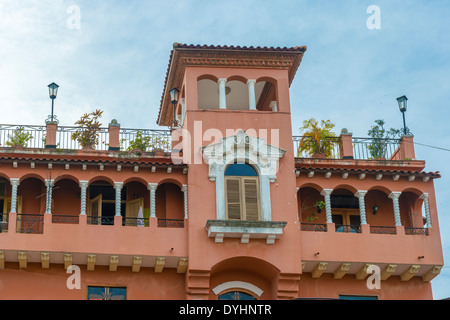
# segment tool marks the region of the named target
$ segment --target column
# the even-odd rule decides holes
[[[11,178],[10,181],[12,187],[11,200],[11,208],[10,212],[17,213],[17,193],[18,187],[20,183],[20,180],[15,178]]]
[[[358,191],[355,193],[355,197],[357,197],[359,201],[360,216],[361,224],[367,224],[365,202],[364,198],[367,192],[368,191]]]
[[[45,213],[47,214],[51,214],[52,212],[52,192],[54,180],[47,180],[45,181],[46,189],[46,208]]]
[[[123,182],[114,182],[115,194],[115,216],[121,216],[121,191],[123,186]]]
[[[397,226],[401,226],[400,211],[399,202],[399,198],[401,194],[401,192],[392,192],[389,196],[390,200],[391,198],[393,202],[394,213],[395,219],[395,225]]]
[[[334,189],[323,189],[321,193],[322,196],[324,196],[325,201],[326,215],[327,223],[332,223],[332,219],[331,204],[331,199],[330,197],[333,190]]]
[[[156,192],[158,185],[157,183],[150,183],[148,184],[148,188],[150,191],[150,217],[156,217]]]
[[[429,206],[429,197],[428,193],[424,193],[424,194],[420,196],[420,199],[424,200],[424,206],[426,217],[426,228],[431,228],[431,218]]]
[[[247,82],[248,91],[249,97],[249,109],[252,110],[256,110],[256,103],[255,86],[256,80],[250,79]]]
[[[226,109],[226,91],[225,87],[227,80],[228,79],[222,78],[218,80],[219,88],[219,105],[220,109]]]
[[[181,189],[182,193],[183,191],[184,199],[184,219],[188,219],[188,209],[187,204],[188,206],[187,199],[187,185],[183,185]]]
[[[86,199],[87,195],[88,181],[80,181],[79,186],[80,184],[81,191],[80,196],[81,200],[80,211],[80,215],[86,215]]]

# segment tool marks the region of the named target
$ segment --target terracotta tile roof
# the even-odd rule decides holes
[[[173,50],[171,50],[167,69],[164,82],[164,87],[162,93],[158,115],[156,122],[158,125],[162,125],[161,122],[162,111],[164,106],[165,98],[170,74],[175,52],[177,50],[181,51],[182,50],[199,50],[222,51],[239,52],[237,51],[246,52],[252,52],[256,53],[261,52],[269,53],[272,52],[276,52],[295,53],[302,54],[307,51],[307,46],[283,47],[265,47],[256,46],[258,47],[248,46],[232,46],[222,45],[224,46],[216,45],[199,45],[176,43],[176,41],[173,45]],[[294,68],[294,74],[300,63],[301,58],[297,64]]]
[[[174,164],[170,157],[141,157],[132,159],[116,157],[112,158],[107,156],[95,155],[60,154],[22,154],[15,153],[11,154],[0,154],[0,161],[30,161],[62,163],[80,163],[78,164],[87,163],[117,164],[126,165],[158,165],[176,167],[185,167],[185,164]]]
[[[441,178],[440,171],[432,172],[419,171],[401,170],[377,169],[362,169],[330,168],[320,167],[322,168],[314,167],[306,167],[296,167],[296,170],[299,170],[301,172],[311,172],[309,171],[319,172],[323,173],[328,172],[340,174],[345,173],[354,174],[358,174],[362,173],[375,175],[380,173],[389,175],[393,175],[408,176],[415,175],[421,177],[429,177],[433,179],[437,178]]]

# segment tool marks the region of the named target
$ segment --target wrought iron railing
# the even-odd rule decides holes
[[[8,230],[8,228],[9,214],[5,213],[1,214],[0,215],[0,233],[9,231]]]
[[[43,232],[44,220],[44,215],[38,214],[17,214],[17,226],[16,232],[18,233],[37,234],[42,234]]]
[[[304,231],[309,231],[326,232],[327,230],[327,225],[325,224],[321,224],[305,223],[301,223],[301,230]]]
[[[379,234],[396,234],[396,227],[386,226],[370,226],[370,233]]]
[[[64,215],[52,214],[52,223],[69,224],[78,224],[79,222],[79,215]]]
[[[114,216],[99,216],[101,217],[95,216],[88,216],[87,219],[87,223],[91,225],[114,225]]]
[[[148,227],[149,225],[149,218],[128,217],[127,217],[123,217],[122,220],[122,225],[125,226],[129,226]]]
[[[405,234],[408,235],[428,235],[428,229],[426,228],[408,227],[405,227]]]
[[[351,225],[335,224],[335,230],[336,232],[349,233],[361,233],[361,226],[359,225]]]
[[[354,159],[369,160],[400,160],[399,149],[399,139],[382,139],[353,137],[353,155]]]
[[[21,143],[20,147],[29,148],[45,148],[46,144],[46,126],[28,125],[18,125],[0,124],[0,147],[16,147],[19,146],[13,142],[18,139]],[[119,133],[120,147],[121,151],[126,151],[139,133],[143,139],[148,141],[152,148],[156,148],[163,149],[164,152],[171,152],[171,134],[169,130],[146,129],[133,129],[121,128]],[[57,126],[56,137],[56,148],[66,150],[80,150],[82,147],[79,142],[72,138],[73,134],[82,128],[75,126]],[[109,130],[105,126],[97,129],[98,141],[94,148],[96,150],[109,150]],[[153,150],[144,150],[149,152]]]
[[[158,222],[157,226],[160,227],[181,228],[184,228],[184,220],[182,219],[162,219],[158,218]]]

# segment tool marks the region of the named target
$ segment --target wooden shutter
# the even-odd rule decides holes
[[[126,202],[126,210],[125,214],[126,218],[132,218],[134,219],[125,220],[127,226],[136,226],[138,221],[137,221],[139,210],[142,208],[143,211],[143,197],[131,200],[130,200]]]
[[[243,178],[244,186],[245,210],[245,220],[252,221],[259,221],[259,216],[258,186],[257,184],[258,180],[254,178]]]
[[[91,224],[101,224],[102,210],[102,194],[101,194],[96,197],[90,200],[89,203],[89,211],[88,216],[91,217]]]
[[[226,187],[225,196],[226,194],[226,202],[227,218],[231,220],[241,220],[241,182],[239,178],[229,178],[227,177],[225,181]]]

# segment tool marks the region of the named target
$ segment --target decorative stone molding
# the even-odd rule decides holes
[[[11,178],[10,181],[12,187],[11,196],[11,207],[10,212],[17,213],[17,195],[18,187],[20,183],[20,180],[15,178]]]
[[[156,190],[158,186],[158,184],[156,183],[149,183],[148,186],[148,188],[150,192],[150,217],[156,217]]]
[[[96,259],[96,255],[94,254],[88,254],[87,259],[87,270],[90,271],[94,271],[95,267]]]
[[[341,279],[346,275],[350,268],[351,264],[352,263],[348,263],[344,262],[335,270],[334,275],[334,279]]]
[[[41,265],[42,269],[49,269],[50,259],[50,253],[46,252],[41,252]]]
[[[248,163],[254,166],[258,173],[261,204],[261,219],[264,221],[271,221],[270,182],[274,183],[277,178],[278,162],[284,155],[286,151],[277,147],[269,145],[263,139],[255,137],[249,136],[245,131],[241,130],[237,134],[222,138],[219,143],[211,144],[202,148],[204,161],[209,165],[209,179],[216,182],[216,210],[218,220],[225,220],[226,215],[225,213],[224,178],[225,170],[227,166],[236,162],[243,163]]]
[[[115,216],[121,216],[121,191],[123,186],[123,182],[114,182],[115,194]]]
[[[385,280],[386,280],[396,271],[397,267],[397,265],[395,264],[388,264],[383,270],[381,273],[380,279],[384,281]]]
[[[355,276],[357,280],[364,280],[367,276],[369,274],[367,270],[368,268],[371,264],[367,264],[366,262],[356,273]]]
[[[420,199],[424,200],[424,205],[426,220],[426,226],[427,228],[431,228],[431,217],[429,205],[429,197],[428,193],[425,193],[420,196]]]
[[[18,252],[18,256],[19,266],[21,269],[27,268],[27,253],[25,252]]]
[[[72,254],[70,253],[65,253],[64,256],[64,268],[67,269],[68,269],[68,267],[72,265]]]
[[[187,268],[188,264],[188,258],[180,258],[177,265],[177,273],[186,273]]]
[[[312,278],[316,279],[320,278],[322,274],[326,271],[328,264],[328,262],[319,262],[314,268],[312,271]]]
[[[365,199],[364,198],[367,192],[367,191],[363,190],[365,191],[358,191],[355,193],[355,197],[357,197],[359,202],[360,214],[361,224],[367,224],[366,213],[365,203]]]
[[[401,277],[401,281],[408,281],[417,274],[420,268],[420,265],[413,265],[411,266],[401,274],[400,279]]]
[[[156,273],[161,273],[163,271],[165,264],[165,258],[163,257],[157,257],[155,264],[154,271]]]
[[[236,238],[241,239],[241,243],[248,243],[250,239],[266,239],[266,244],[274,244],[276,239],[280,238],[287,223],[288,222],[260,221],[250,221],[228,220],[208,220],[205,227],[208,232],[208,237],[214,238],[216,243],[222,243],[224,238]]]
[[[142,257],[140,256],[135,256],[133,257],[132,268],[132,272],[139,272],[142,262]]]
[[[87,190],[89,182],[87,181],[80,181],[79,184],[81,189],[80,196],[81,201],[80,210],[80,215],[86,215],[86,206],[87,194]]]
[[[439,275],[443,266],[435,266],[422,277],[423,281],[428,282],[435,278],[438,274]]]
[[[331,194],[333,190],[334,189],[323,189],[321,193],[322,196],[324,196],[325,202],[326,213],[326,217],[327,223],[332,223],[332,219],[331,202]]]
[[[216,295],[218,295],[223,292],[232,289],[243,289],[247,291],[249,291],[260,297],[264,291],[258,287],[250,283],[241,281],[230,281],[221,284],[212,289],[213,293]]]
[[[110,255],[109,266],[109,271],[113,271],[111,272],[117,271],[118,264],[119,260],[119,256],[115,255],[111,256]]]
[[[394,213],[395,219],[395,225],[397,226],[401,226],[400,209],[399,202],[399,198],[401,194],[401,192],[393,192],[388,196],[393,202]]]

